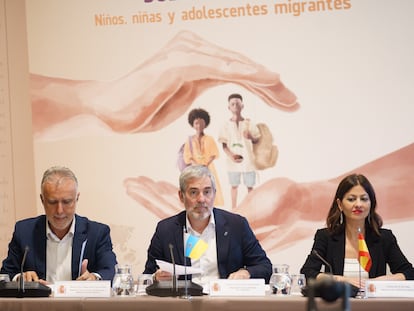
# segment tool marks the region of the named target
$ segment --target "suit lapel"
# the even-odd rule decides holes
[[[339,234],[334,236],[332,240],[333,242],[333,247],[332,245],[333,253],[333,265],[332,270],[334,271],[330,271],[334,274],[343,274],[344,269],[345,247],[345,233],[343,232]]]
[[[186,212],[184,211],[178,215],[175,232],[173,233],[175,242],[174,249],[174,254],[177,261],[177,265],[178,264],[184,265],[184,232],[186,224]],[[187,257],[186,260],[186,265],[190,265],[191,261]]]
[[[376,258],[381,258],[381,253],[380,255],[381,247],[379,243],[378,243],[380,239],[377,235],[373,233],[373,231],[367,229],[366,232],[366,237],[365,235],[366,242],[370,256],[371,257],[372,265],[369,273],[370,277],[374,277],[378,269],[378,260],[373,260]]]
[[[87,239],[87,221],[81,217],[75,215],[76,219],[75,226],[75,231],[73,239],[72,254],[72,279],[76,279],[79,274],[80,258],[82,250],[82,245]],[[86,247],[82,259],[88,258],[84,255],[86,255]]]
[[[216,247],[218,264],[218,268],[220,276],[226,275],[226,268],[221,265],[221,263],[226,262],[229,256],[230,242],[230,229],[228,225],[226,220],[222,217],[219,211],[218,212],[214,207],[213,211],[215,219],[216,235]]]
[[[35,253],[35,271],[38,271],[40,275],[38,276],[42,279],[46,280],[46,244],[47,240],[46,233],[46,217],[47,216],[43,215],[36,224],[34,232],[35,237],[40,237],[37,239],[38,243],[33,249]]]

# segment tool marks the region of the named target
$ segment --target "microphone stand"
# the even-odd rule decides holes
[[[30,247],[26,246],[24,251],[23,258],[21,263],[20,276],[18,285],[18,297],[20,298],[25,296],[25,291],[24,272],[24,266],[29,248]]]
[[[170,253],[173,266],[172,284],[172,294],[173,296],[177,296],[178,295],[177,284],[176,267],[175,261],[173,253],[173,245],[171,244],[169,244]]]
[[[333,279],[333,270],[331,265],[327,260],[322,257],[316,249],[315,248],[312,252],[312,254],[313,254],[320,259],[325,266],[329,271],[329,276],[330,274]]]

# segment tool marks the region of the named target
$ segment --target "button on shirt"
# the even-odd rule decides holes
[[[191,259],[191,266],[197,268],[203,269],[203,274],[194,274],[191,279],[196,283],[197,283],[203,286],[208,284],[210,280],[218,279],[219,277],[217,258],[216,239],[215,224],[214,215],[215,214],[211,213],[210,220],[207,226],[201,234],[194,230],[193,229],[188,219],[186,220],[187,224],[187,229],[188,233],[201,239],[205,241],[208,245],[208,247],[204,254],[197,260]]]
[[[47,242],[46,253],[46,281],[53,283],[57,281],[65,281],[72,280],[72,249],[73,239],[75,227],[75,217],[74,217],[69,231],[61,240],[51,231],[48,221],[46,227]]]

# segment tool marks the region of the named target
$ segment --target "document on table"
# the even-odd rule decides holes
[[[175,264],[176,274],[177,275],[183,275],[188,274],[186,275],[195,274],[199,274],[203,272],[203,270],[199,268],[195,268],[190,266],[176,265]],[[159,266],[161,270],[173,273],[173,264],[162,260],[156,260],[157,265]]]

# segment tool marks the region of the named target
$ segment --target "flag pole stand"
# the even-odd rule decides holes
[[[362,282],[362,278],[361,261],[361,256],[359,243],[360,236],[362,233],[361,229],[359,227],[358,229],[358,266],[359,278],[359,282],[358,291],[355,297],[355,298],[360,299],[365,299],[366,297],[365,293],[365,289],[361,287]]]
[[[361,287],[361,267],[359,263],[358,262],[359,266],[359,282],[358,291],[355,297],[355,298],[360,299],[364,299],[366,298],[365,294],[365,290]]]
[[[186,249],[185,240],[185,235],[187,232],[185,225],[183,228],[184,246],[184,295],[181,295],[180,298],[182,299],[186,299],[190,300],[192,297],[188,292],[188,284],[187,265]]]
[[[189,300],[193,298],[192,297],[188,292],[188,284],[187,269],[186,258],[184,255],[184,280],[185,278],[184,285],[184,294],[180,296],[181,299],[185,299]]]

